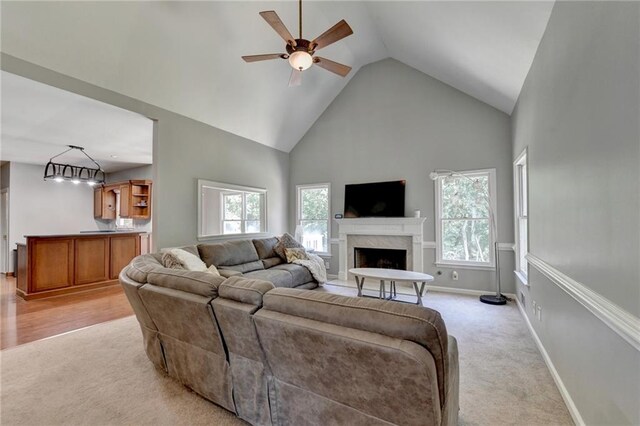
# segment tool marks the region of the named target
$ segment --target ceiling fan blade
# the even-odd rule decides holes
[[[296,44],[295,39],[286,27],[279,17],[275,11],[264,11],[259,13],[272,28],[289,44],[295,46]]]
[[[311,46],[313,47],[313,50],[318,50],[323,48],[352,34],[353,34],[353,30],[350,27],[345,20],[342,20],[326,31],[311,42]]]
[[[252,62],[268,60],[277,59],[284,59],[286,55],[282,54],[261,54],[259,55],[254,55],[242,56],[242,59],[246,62]]]
[[[344,77],[350,72],[352,68],[348,66],[320,57],[314,57],[314,63],[318,66],[343,77]]]
[[[297,70],[293,69],[291,74],[288,86],[291,87],[300,86],[302,81],[302,71]]]

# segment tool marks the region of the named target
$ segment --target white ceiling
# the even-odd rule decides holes
[[[107,173],[152,163],[153,121],[138,114],[88,98],[2,71],[0,75],[1,99],[2,104],[0,156],[2,160],[44,165],[52,157],[66,150],[68,144],[84,147],[87,154],[96,159]],[[78,165],[94,165],[80,151],[73,151],[59,157],[54,161]]]
[[[28,61],[184,115],[286,152],[291,150],[361,66],[389,57],[395,58],[509,114],[512,110],[545,29],[553,5],[552,1],[387,2],[311,1],[304,3],[304,37],[312,39],[344,17],[355,34],[321,51],[321,56],[352,66],[353,70],[345,80],[315,66],[304,73],[302,87],[287,88],[290,69],[285,60],[245,64],[241,55],[282,52],[284,43],[257,13],[263,10],[275,9],[292,33],[297,29],[297,5],[293,1],[162,2],[2,2],[2,51]]]

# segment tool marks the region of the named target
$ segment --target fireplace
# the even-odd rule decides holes
[[[354,263],[356,268],[375,268],[392,269],[407,270],[407,250],[401,249],[374,248],[364,247],[354,247]]]
[[[409,271],[423,272],[423,225],[426,218],[359,218],[337,219],[339,239],[339,269],[338,276],[340,280],[348,280],[353,278],[347,271],[357,265],[355,248],[398,250],[403,252],[403,264],[392,266]],[[388,265],[380,265],[387,268],[393,267]]]

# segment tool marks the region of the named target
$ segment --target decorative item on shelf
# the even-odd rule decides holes
[[[45,167],[44,176],[44,180],[53,180],[57,182],[69,181],[75,184],[86,183],[90,186],[105,183],[105,174],[100,165],[90,156],[85,152],[83,147],[68,145],[68,149],[61,153],[51,158]],[[78,150],[82,153],[98,167],[95,168],[78,166],[53,162],[52,160],[72,150]]]
[[[501,286],[498,243],[496,239],[493,249],[495,260],[495,271],[496,291],[495,295],[483,295],[479,298],[481,302],[494,305],[506,305],[507,299],[501,292]],[[430,179],[435,181],[439,178],[444,178],[453,176],[466,179],[476,184],[477,182],[465,175],[452,170],[444,169],[437,169],[429,174]],[[493,210],[488,194],[485,194],[484,199],[487,205],[490,221],[491,232],[494,237],[497,235],[497,228],[495,218],[495,213]]]

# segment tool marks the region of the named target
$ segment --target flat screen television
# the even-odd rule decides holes
[[[406,180],[396,181],[345,185],[345,197],[344,218],[371,217],[404,217],[405,201],[405,194]]]

